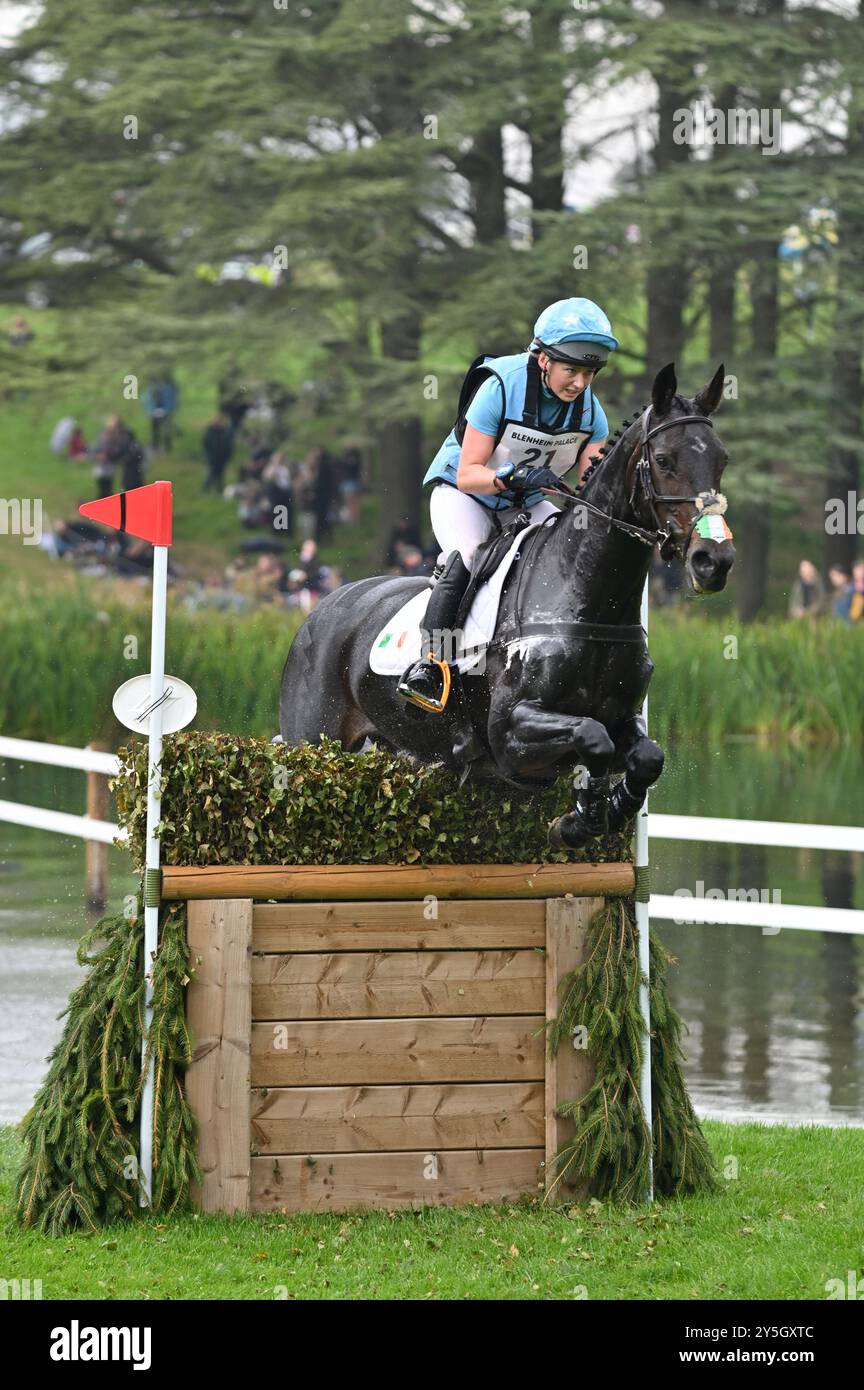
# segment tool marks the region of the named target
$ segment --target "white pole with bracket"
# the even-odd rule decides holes
[[[654,1194],[651,1051],[650,974],[650,944],[648,798],[647,794],[637,815],[635,830],[635,865],[636,883],[635,906],[640,976],[640,1007],[643,1023],[643,1039],[640,1075],[640,1100],[649,1135],[649,1174],[647,1200],[652,1203]],[[641,621],[647,637],[649,581],[646,577],[641,606]],[[646,692],[641,711],[647,733],[648,709],[648,697]]]
[[[167,569],[168,547],[156,545],[153,549],[153,582],[152,605],[146,837],[144,894],[145,907],[144,952],[145,985],[142,1065],[147,1064],[140,1119],[140,1206],[152,1206],[154,1099],[155,1061],[152,1048],[148,1049],[153,1017],[153,969],[158,948],[160,844],[157,833],[161,815],[161,772],[167,595]]]

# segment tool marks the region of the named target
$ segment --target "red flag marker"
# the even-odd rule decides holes
[[[148,714],[148,772],[144,894],[145,898],[144,947],[145,975],[142,1064],[146,1068],[140,1115],[140,1206],[152,1206],[153,1138],[155,1083],[154,1051],[147,1052],[153,1021],[153,987],[152,964],[158,948],[160,842],[156,832],[161,820],[161,786],[159,770],[161,764],[165,689],[165,647],[167,600],[167,557],[172,538],[172,484],[168,481],[160,481],[81,505],[78,512],[89,518],[147,541],[153,545],[153,595],[152,606],[150,688]]]
[[[172,542],[172,485],[170,481],[158,481],[148,485],[83,504],[78,508],[81,514],[113,528],[146,540],[154,545],[169,546]]]

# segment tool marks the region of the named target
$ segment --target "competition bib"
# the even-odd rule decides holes
[[[590,432],[581,430],[551,433],[510,421],[507,425],[500,441],[490,457],[487,467],[494,469],[510,461],[516,466],[523,464],[533,467],[548,467],[561,479],[576,464],[582,445],[590,436]]]

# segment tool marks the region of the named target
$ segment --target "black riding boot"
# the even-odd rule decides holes
[[[422,634],[424,656],[404,672],[397,686],[398,693],[411,703],[430,712],[441,712],[446,706],[450,688],[450,669],[446,656],[453,654],[449,644],[452,640],[452,632],[461,600],[471,575],[457,550],[449,556],[442,574],[433,588],[427,607]]]

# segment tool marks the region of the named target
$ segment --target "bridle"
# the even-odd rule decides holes
[[[726,498],[715,491],[703,491],[695,495],[676,495],[657,492],[653,480],[650,442],[656,435],[674,426],[691,423],[706,424],[713,428],[713,423],[708,416],[694,414],[678,416],[648,428],[652,407],[648,406],[641,417],[640,438],[641,454],[635,466],[632,486],[628,501],[631,511],[638,515],[637,506],[644,500],[655,530],[646,529],[612,516],[580,496],[576,490],[562,488],[559,494],[569,505],[580,505],[651,548],[659,544],[661,558],[668,561],[677,551],[682,561],[700,516],[713,513],[722,515],[726,508]],[[670,521],[663,525],[657,513],[657,506],[690,502],[697,508],[686,533]]]

